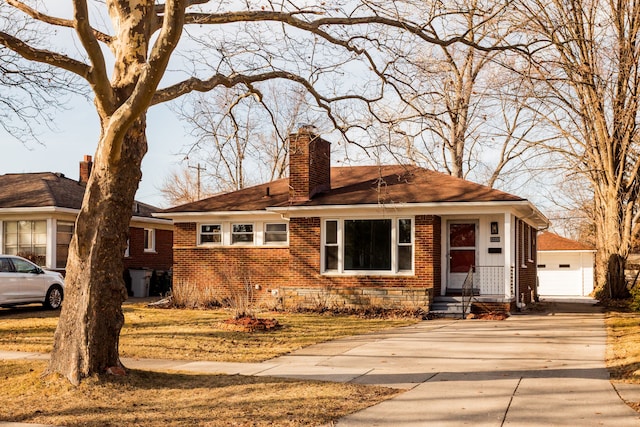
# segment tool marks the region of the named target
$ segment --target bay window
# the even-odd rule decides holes
[[[69,223],[57,222],[56,239],[56,268],[65,268],[67,263],[69,248],[74,230],[74,223]]]
[[[47,225],[45,220],[31,221],[23,220],[25,221],[5,221],[3,225],[4,227],[4,244],[3,253],[13,255],[18,255],[28,259],[41,266],[46,264]]]

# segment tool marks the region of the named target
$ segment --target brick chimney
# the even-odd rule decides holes
[[[85,184],[88,182],[91,172],[93,164],[92,160],[92,156],[88,155],[84,155],[84,157],[79,166],[79,183]]]
[[[331,186],[330,171],[330,143],[317,136],[315,126],[300,126],[298,133],[289,135],[289,190],[290,200],[294,202],[308,201],[316,194],[330,190]]]

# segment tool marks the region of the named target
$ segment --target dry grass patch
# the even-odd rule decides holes
[[[612,311],[607,312],[605,321],[607,333],[606,362],[612,382],[617,383],[621,382],[635,384],[640,384],[640,313],[636,312],[620,311]],[[640,413],[640,402],[628,401],[624,401],[631,407]]]
[[[607,366],[611,374],[612,380],[634,383],[640,384],[640,313],[634,312],[609,311],[606,316],[606,324],[608,335],[608,340],[606,360]]]
[[[394,396],[399,391],[380,387],[271,378],[166,372],[150,372],[133,370],[125,377],[89,378],[75,388],[66,381],[55,377],[41,378],[40,373],[45,369],[45,362],[0,361],[0,376],[4,384],[0,389],[0,421],[24,422],[70,426],[117,426],[126,425],[149,426],[301,426],[325,424]]]
[[[355,316],[340,316],[293,313],[257,313],[258,317],[276,318],[283,328],[266,332],[245,333],[227,330],[219,323],[233,315],[223,310],[151,309],[142,304],[128,304],[123,307],[125,315],[125,325],[122,330],[120,341],[120,353],[122,357],[245,362],[263,361],[313,344],[347,336],[377,331],[416,323],[418,319],[365,319]],[[57,322],[58,313],[54,312],[19,309],[0,311],[0,349],[5,350],[40,352],[50,352],[53,344],[53,336]]]

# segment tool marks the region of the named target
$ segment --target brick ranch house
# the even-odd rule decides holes
[[[409,165],[330,167],[330,143],[314,134],[310,128],[302,128],[290,137],[290,177],[175,207],[153,215],[174,221],[174,286],[185,283],[201,287],[209,287],[223,295],[229,288],[249,285],[262,299],[276,299],[286,307],[323,304],[356,306],[371,305],[393,308],[404,307],[432,309],[433,302],[460,294],[464,280],[472,267],[476,302],[486,309],[513,310],[517,304],[532,302],[536,287],[536,231],[548,227],[548,220],[528,201],[516,196],[444,174]]]
[[[80,172],[78,181],[66,177],[62,174],[49,172],[5,174],[0,176],[0,251],[4,254],[16,254],[30,259],[37,264],[48,269],[64,272],[67,260],[69,242],[74,231],[76,218],[80,210],[85,190],[85,186],[91,172],[92,162],[91,156],[86,156],[80,163]],[[130,230],[129,245],[124,256],[124,265],[135,281],[142,271],[169,271],[173,263],[173,254],[172,250],[173,232],[171,221],[153,217],[152,214],[160,209],[137,201],[133,207]]]

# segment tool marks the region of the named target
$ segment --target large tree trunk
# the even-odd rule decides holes
[[[609,195],[599,202],[600,208],[600,215],[596,219],[596,227],[598,243],[598,252],[596,256],[596,297],[603,298],[623,299],[630,295],[626,285],[625,272],[626,260],[630,250],[630,238],[626,238],[623,234],[626,229],[623,225],[625,221],[624,210],[616,193],[612,190],[602,193]]]
[[[125,321],[121,306],[127,295],[123,279],[123,257],[127,242],[134,198],[141,176],[141,161],[147,149],[144,115],[126,133],[119,158],[111,155],[114,142],[101,138],[90,178],[88,182],[82,208],[76,223],[76,232],[71,243],[66,280],[66,295],[55,335],[54,346],[47,372],[61,374],[77,385],[83,377],[103,373],[110,367],[121,367],[118,348],[120,331]]]

